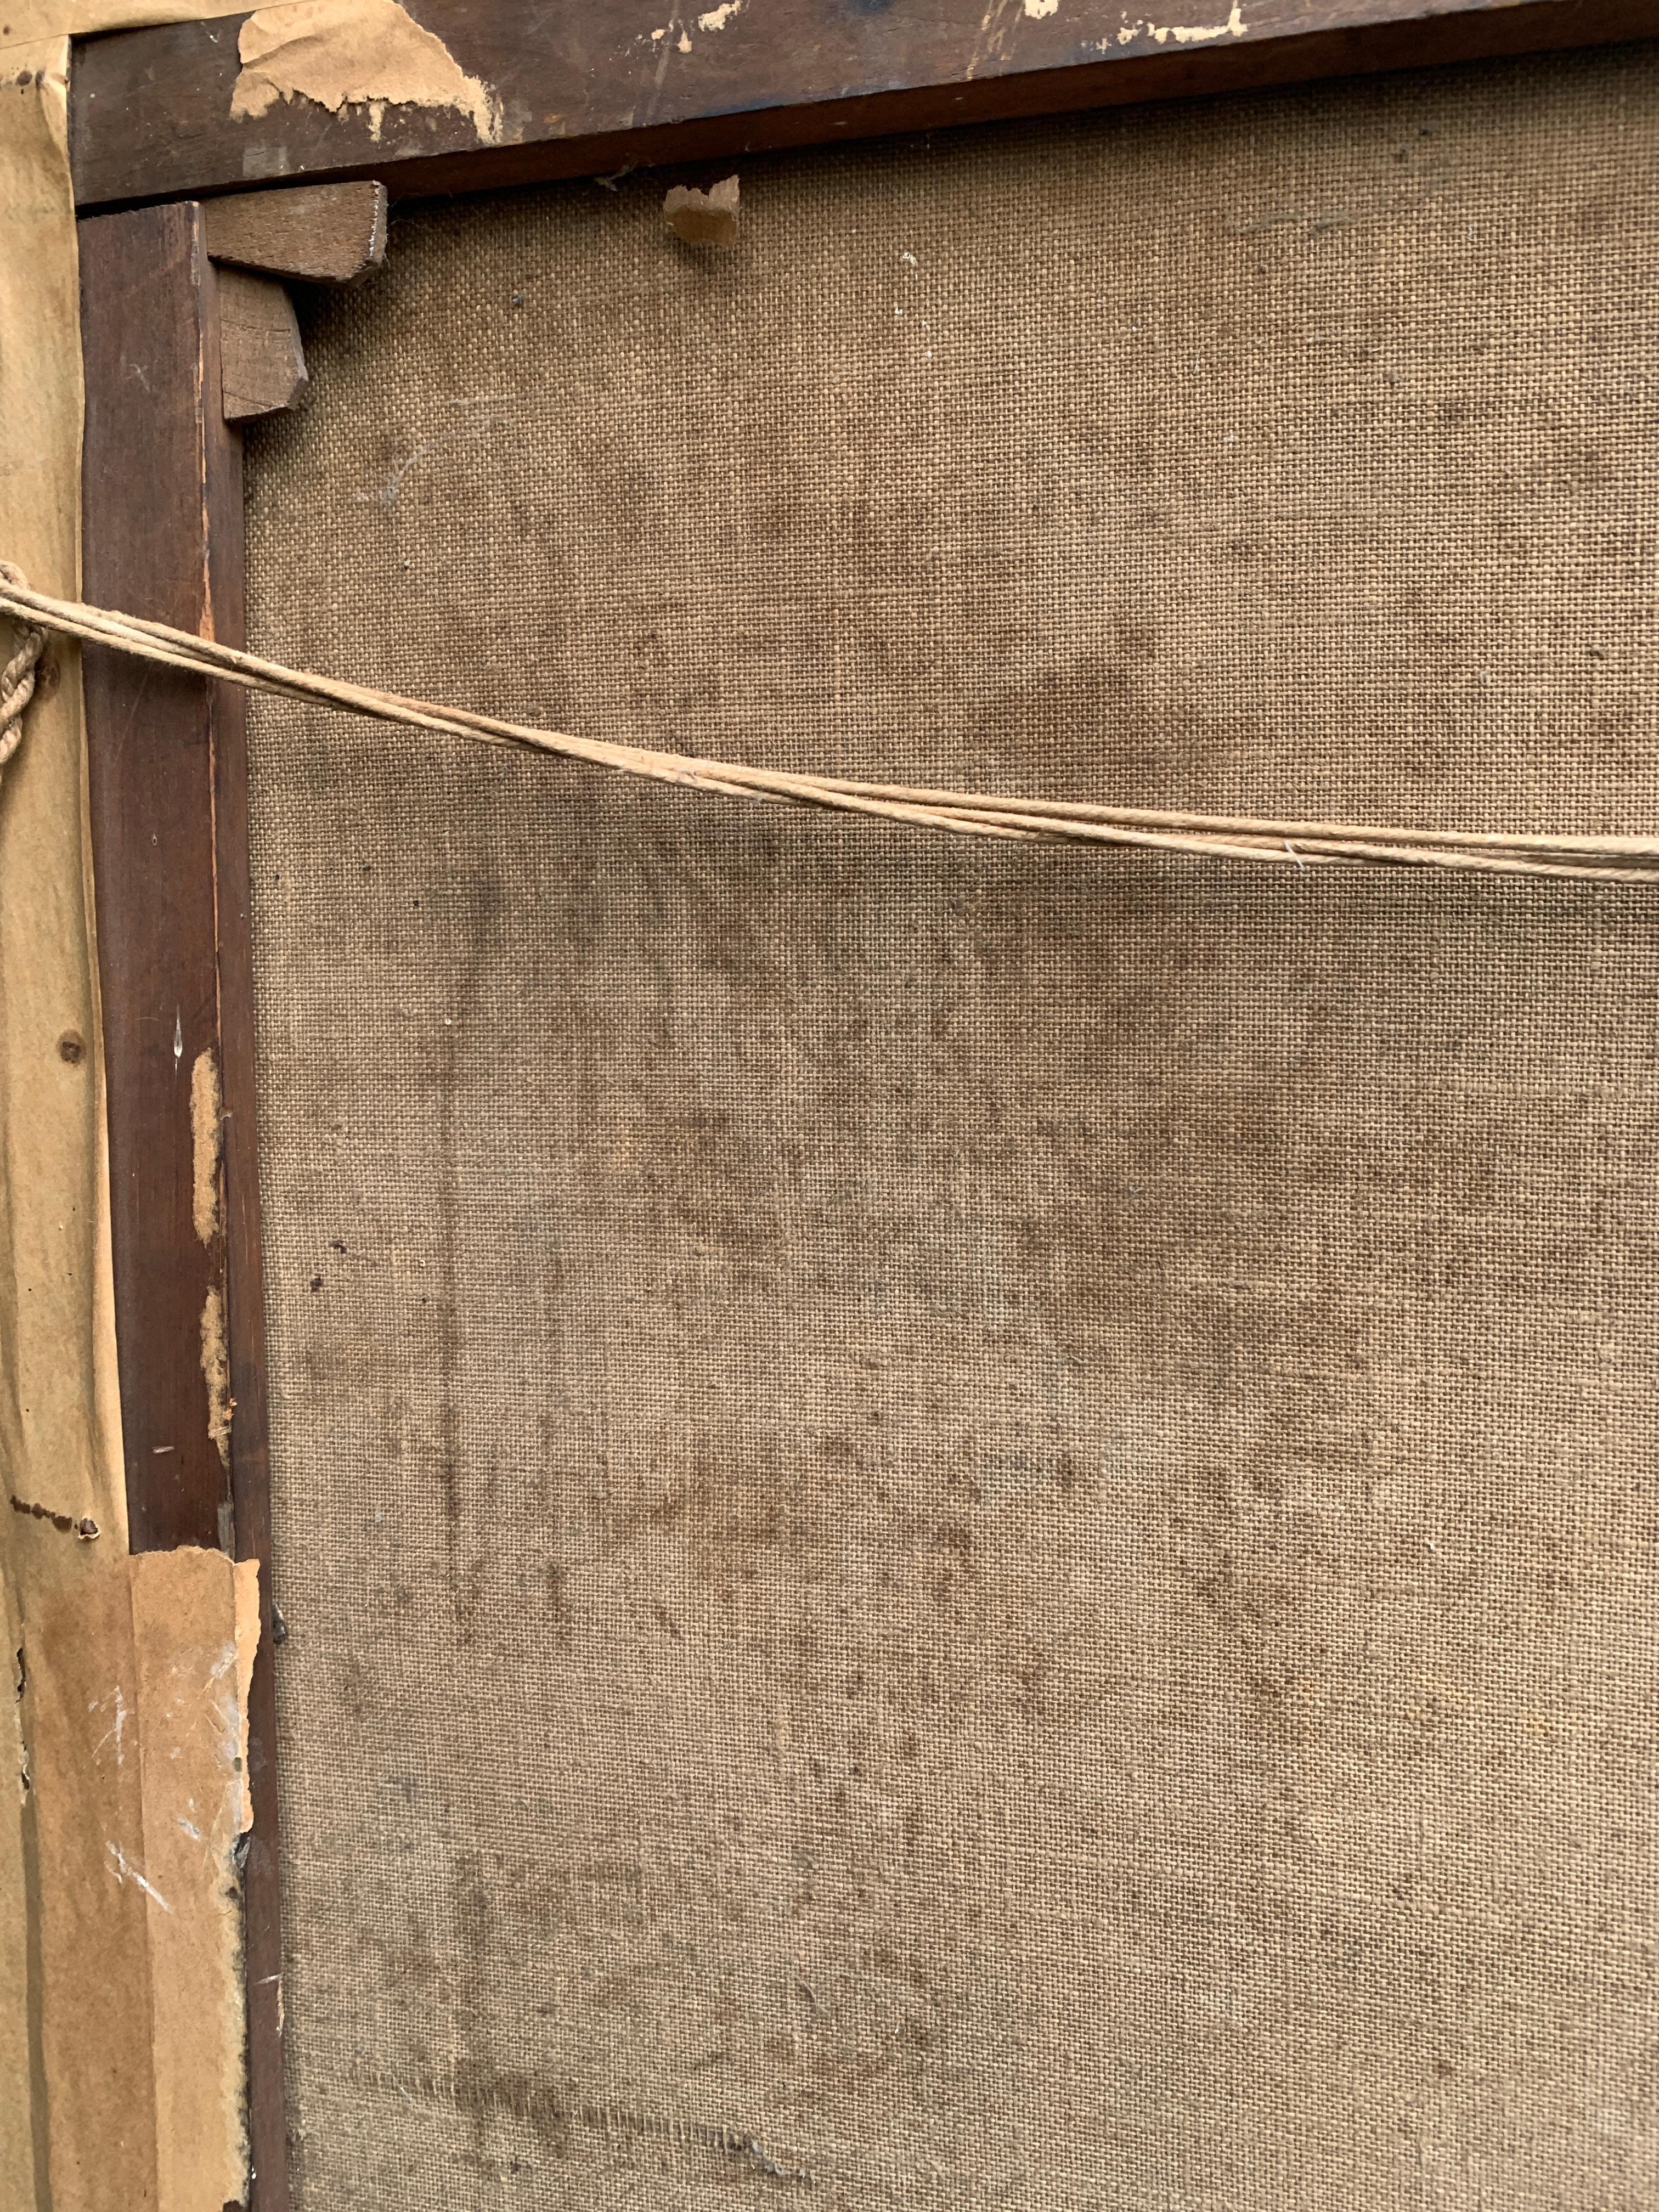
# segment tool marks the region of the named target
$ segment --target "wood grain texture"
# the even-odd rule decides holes
[[[240,193],[205,203],[203,210],[209,254],[215,261],[287,279],[337,285],[354,283],[369,276],[383,264],[386,240],[387,195],[384,185],[372,179],[340,184]]]
[[[192,1071],[200,1054],[220,1054],[213,854],[212,751],[216,716],[234,709],[196,678],[88,650],[85,675],[98,933],[107,1067],[118,1335],[131,1544],[136,1550],[220,1545],[231,1529],[230,1476],[210,1436],[201,1351],[201,1322],[209,1288],[222,1289],[223,1251],[203,1245],[193,1222]],[[213,532],[208,501],[221,475],[240,483],[240,454],[223,432],[200,302],[207,265],[194,210],[177,207],[82,225],[82,341],[87,372],[84,587],[94,600],[198,630],[227,633],[228,595],[240,602],[240,580]]]
[[[488,138],[462,106],[343,105],[337,113],[306,97],[275,99],[263,114],[232,114],[242,16],[115,33],[78,45],[71,79],[72,155],[78,204],[90,207],[230,189],[277,177],[383,177],[394,195],[482,189],[631,165],[725,157],[770,148],[1659,33],[1656,0],[1242,0],[1230,13],[1215,0],[1145,16],[1118,0],[1065,0],[1042,15],[1020,0],[749,0],[665,21],[657,0],[414,0],[410,11],[488,95],[495,121]]]
[[[245,1876],[252,2154],[257,2212],[287,2212],[281,2050],[281,1924],[276,1873],[264,1320],[257,1179],[244,710],[240,692],[89,648],[84,660],[92,836],[107,1085],[116,1311],[131,1542],[135,1551],[220,1546],[261,1560],[262,1633],[249,1705],[254,1827]],[[240,438],[222,419],[216,287],[197,207],[176,205],[82,222],[79,237],[86,410],[83,507],[85,589],[103,602],[240,643],[245,633]],[[191,1073],[205,1052],[221,1068],[222,1151],[210,1237],[198,1234]],[[210,1291],[222,1301],[234,1408],[228,1468],[210,1435],[201,1317]]]
[[[298,321],[289,294],[280,281],[238,269],[226,269],[218,277],[222,405],[225,420],[234,424],[295,407],[303,402],[308,381]]]

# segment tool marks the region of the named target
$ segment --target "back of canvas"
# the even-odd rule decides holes
[[[1646,890],[1001,847],[663,788],[258,701],[254,706],[256,916],[273,1386],[291,2107],[301,2206],[665,2212],[768,2200],[881,2212],[1636,2210],[1659,2190],[1654,1409],[1659,917]],[[803,768],[1131,802],[1464,827],[1646,830],[1659,823],[1659,439],[1650,290],[1659,209],[1659,52],[1640,48],[749,162],[737,251],[696,256],[662,226],[663,178],[638,174],[405,216],[378,288],[313,307],[311,411],[260,433],[251,456],[252,642],[284,659],[556,726]]]

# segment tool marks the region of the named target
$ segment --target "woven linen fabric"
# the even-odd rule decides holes
[[[289,2098],[303,2212],[680,2212],[769,2201],[869,2212],[1635,2212],[1659,2193],[1656,1638],[1659,906],[1649,891],[1002,846],[665,788],[258,699],[252,706],[264,1207],[273,1395]],[[264,653],[523,720],[790,766],[1127,800],[1495,829],[1659,824],[1659,452],[1652,284],[1659,208],[1659,52],[1632,48],[744,162],[738,248],[699,255],[665,230],[657,174],[403,213],[376,284],[307,307],[313,404],[250,441],[251,632]]]

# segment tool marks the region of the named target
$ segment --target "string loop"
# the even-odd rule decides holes
[[[22,737],[22,719],[35,690],[37,666],[47,640],[45,628],[9,608],[23,631],[20,644],[0,673],[0,773],[16,750]],[[0,561],[0,585],[27,593],[29,587],[22,572],[9,562]]]

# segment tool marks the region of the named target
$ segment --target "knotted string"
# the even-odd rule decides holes
[[[37,666],[46,642],[46,629],[20,617],[23,623],[21,641],[0,673],[0,773],[15,753],[21,739],[23,714],[35,690]],[[16,567],[0,560],[0,585],[27,592],[27,580]]]

